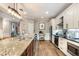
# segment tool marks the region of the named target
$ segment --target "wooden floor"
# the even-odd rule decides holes
[[[39,43],[38,47],[36,51],[36,54],[34,55],[39,56],[65,56],[62,52],[51,43],[48,41],[39,41]]]

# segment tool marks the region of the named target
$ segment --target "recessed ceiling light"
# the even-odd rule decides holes
[[[24,14],[27,14],[27,12],[24,12]]]
[[[48,14],[50,12],[46,11],[45,13]]]

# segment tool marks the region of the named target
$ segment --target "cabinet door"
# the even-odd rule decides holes
[[[64,26],[63,27],[64,29],[68,29],[68,15],[66,13],[64,16],[64,20],[63,24]]]
[[[62,51],[62,44],[63,46],[62,42],[62,38],[60,37],[59,36],[59,40],[58,43],[59,41],[58,46],[61,51]]]
[[[62,46],[63,44],[62,48],[64,53],[67,53],[67,39],[62,38],[63,42],[62,40]]]
[[[70,7],[66,9],[64,17],[64,27],[65,29],[69,29],[74,28],[73,24],[74,26],[73,15],[73,6],[71,5]]]
[[[69,11],[65,11],[64,20],[64,29],[66,29],[70,28],[70,23],[68,22],[72,21],[70,19]],[[67,10],[68,10],[68,9],[67,8]]]
[[[79,4],[74,4],[73,9],[73,14],[74,16],[73,15],[74,23],[74,28],[79,28]]]
[[[59,48],[63,53],[67,54],[67,39],[61,38],[59,38]]]
[[[69,29],[74,28],[74,24],[73,15],[73,6],[71,6],[68,11],[68,22],[67,20],[68,24],[68,27]]]

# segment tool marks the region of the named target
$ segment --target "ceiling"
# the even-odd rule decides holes
[[[48,18],[55,17],[60,13],[72,3],[25,3],[21,4],[18,4],[18,9],[23,9],[18,11],[21,12],[23,12],[26,18],[27,15],[27,17],[38,18]]]
[[[16,4],[16,7],[15,7],[14,3],[7,3],[5,4],[0,4],[0,7],[2,5],[2,7],[7,8],[9,7],[7,6],[11,6],[12,8],[17,8],[15,9],[23,16],[21,17],[26,17],[34,19],[33,18],[35,19],[40,18],[38,19],[43,18],[48,18],[55,17],[59,14],[71,4],[72,3],[20,3]]]

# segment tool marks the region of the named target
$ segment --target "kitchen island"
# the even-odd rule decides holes
[[[25,56],[29,56],[33,55],[33,39],[31,38],[26,38],[23,40],[19,40],[16,38],[7,38],[9,39],[1,40],[0,43],[0,55],[3,56],[22,56],[20,55]]]

